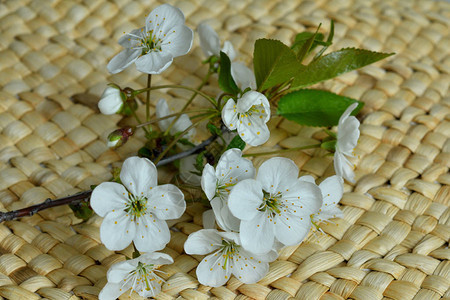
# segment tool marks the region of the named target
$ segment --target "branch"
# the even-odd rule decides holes
[[[13,220],[22,217],[28,216],[32,216],[38,212],[45,209],[63,205],[79,203],[83,201],[88,201],[91,195],[92,190],[84,191],[74,195],[69,196],[54,200],[49,199],[51,198],[46,199],[43,203],[38,204],[14,211],[6,212],[0,212],[0,223],[6,221]],[[184,158],[201,150],[216,140],[218,136],[212,136],[200,144],[192,148],[182,152],[176,154],[161,160],[155,166],[162,166],[170,163],[178,159]]]

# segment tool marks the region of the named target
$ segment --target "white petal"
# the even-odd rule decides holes
[[[262,120],[248,117],[249,118],[241,118],[237,126],[238,133],[243,141],[252,146],[257,146],[261,145],[267,141],[270,136],[270,132],[266,124]]]
[[[338,127],[341,126],[342,123],[346,121],[346,120],[357,106],[358,106],[358,103],[354,102],[356,103],[351,104],[344,112],[341,116],[339,120]]]
[[[136,268],[138,261],[134,259],[130,260],[127,260],[116,263],[111,266],[107,273],[107,279],[109,283],[118,283],[123,284],[123,281],[129,274],[132,271]]]
[[[120,90],[116,88],[112,87],[107,87],[104,91],[98,104],[99,109],[102,114],[109,115],[114,114],[120,111],[123,105],[123,102],[120,94]]]
[[[141,255],[136,259],[140,262],[143,262],[148,264],[161,265],[165,265],[172,264],[173,260],[171,256],[167,254],[163,253],[155,252],[150,252]]]
[[[219,160],[217,165],[215,174],[219,181],[219,186],[221,186],[236,183],[239,181],[246,179],[253,178],[255,173],[255,169],[251,161],[245,158],[242,158],[242,151],[236,148],[232,148],[224,152]]]
[[[140,28],[132,30],[129,34],[124,34],[120,39],[119,37],[118,43],[125,48],[132,48],[136,46],[139,42],[139,40],[138,39],[132,36],[141,36],[141,32],[146,28]]]
[[[299,179],[296,184],[290,187],[288,191],[283,192],[282,200],[285,200],[290,212],[298,216],[308,216],[312,214],[317,213],[322,205],[322,195],[320,190],[318,186],[312,183],[304,181]]]
[[[161,98],[158,102],[156,106],[156,111],[155,113],[157,118],[161,118],[171,114],[167,103],[165,99]],[[171,117],[173,118],[170,118],[158,121],[158,125],[161,130],[162,131],[166,131],[175,117]]]
[[[171,28],[164,39],[161,49],[164,52],[168,52],[174,57],[181,56],[187,54],[190,50],[192,45],[193,39],[193,31],[189,27],[182,25],[178,25],[178,26]]]
[[[250,220],[256,217],[260,213],[258,209],[262,203],[263,195],[261,186],[257,180],[251,179],[246,179],[236,184],[231,191],[228,200],[229,209],[234,216],[242,220]],[[241,230],[242,228],[242,222],[241,224]]]
[[[157,251],[163,249],[170,240],[170,232],[167,223],[154,217],[147,214],[143,217],[137,219],[136,224],[136,233],[133,240],[136,247],[138,251],[147,252]]]
[[[123,209],[127,200],[128,193],[126,189],[120,184],[112,182],[103,182],[94,189],[91,196],[90,200],[90,204],[92,208],[98,216],[104,217],[106,214],[114,209]]]
[[[233,99],[229,99],[223,108],[222,111],[221,116],[222,114],[222,119],[225,125],[230,130],[235,130],[238,122],[238,115],[237,111],[236,104]]]
[[[262,254],[271,251],[272,247],[274,243],[274,233],[273,220],[267,217],[267,214],[260,212],[252,219],[250,220],[241,221],[240,232],[240,237],[243,247],[250,252],[257,254]]]
[[[160,30],[164,33],[166,33],[172,28],[176,26],[183,25],[185,21],[185,18],[183,13],[179,8],[172,6],[168,4],[164,4],[159,6],[152,10],[146,19],[146,25],[148,29],[153,28]],[[157,30],[154,31],[157,32]]]
[[[210,164],[206,164],[203,169],[201,183],[202,189],[209,200],[210,200],[215,196],[216,192],[216,186],[217,180],[214,168]]]
[[[268,273],[269,269],[269,265],[266,261],[259,260],[251,253],[250,253],[244,249],[239,249],[239,255],[233,257],[233,267],[232,271],[236,278],[242,282],[248,284],[252,284],[257,282],[261,279]]]
[[[135,224],[131,219],[131,217],[122,210],[118,210],[109,212],[104,218],[100,228],[100,237],[102,242],[105,246],[107,248],[114,251],[118,250],[122,250],[128,246],[131,242],[134,236],[136,231]]]
[[[225,260],[221,254],[212,254],[204,258],[197,267],[196,272],[198,280],[201,284],[206,285],[213,287],[217,287],[222,285],[226,283],[230,277],[231,273],[230,264],[228,263],[225,269],[223,268]]]
[[[227,41],[225,41],[223,47],[221,51],[223,52],[229,57],[230,61],[233,61],[236,57],[236,52],[231,42]]]
[[[315,184],[315,180],[314,177],[313,177],[310,175],[306,175],[299,178],[300,181],[304,181],[309,182]]]
[[[360,123],[354,116],[350,116],[338,127],[337,138],[337,146],[341,152],[343,152],[347,154],[351,154],[353,150],[356,146],[359,138],[360,133],[359,129]]]
[[[336,174],[337,175],[342,177],[348,181],[352,183],[355,183],[354,173],[353,168],[353,166],[350,161],[346,158],[344,154],[343,154],[338,151],[336,151],[334,155],[334,166]]]
[[[138,58],[135,62],[137,70],[144,73],[151,74],[160,74],[165,70],[172,64],[173,58],[172,54],[167,51],[152,51]]]
[[[267,98],[262,94],[258,92],[254,91],[247,91],[242,97],[238,99],[237,103],[237,107],[238,111],[239,112],[243,113],[248,111],[252,106],[257,105],[263,105],[265,109],[270,108]],[[270,111],[266,112],[269,113]],[[270,119],[270,114],[269,117]]]
[[[108,63],[107,68],[110,73],[115,74],[120,72],[136,61],[141,53],[141,49],[125,49],[111,59],[112,60]]]
[[[341,177],[339,176],[334,175],[325,179],[319,186],[320,189],[322,194],[323,199],[323,203],[322,208],[325,206],[335,206],[341,200],[343,193],[343,181]]]
[[[100,292],[98,298],[100,300],[108,300],[115,299],[117,298],[128,290],[129,289],[126,289],[122,288],[122,284],[118,284],[110,283],[108,282],[103,288]]]
[[[296,184],[298,176],[299,171],[297,166],[292,160],[285,158],[280,157],[276,157],[268,160],[263,163],[259,168],[256,180],[261,183],[262,188],[267,192],[272,194],[276,194],[279,192],[283,192],[287,189]]]
[[[311,226],[310,216],[301,217],[301,218],[291,214],[286,214],[280,217],[277,216],[275,228],[275,234],[278,241],[285,245],[295,245],[300,243],[306,237],[310,230]]]
[[[343,212],[336,206],[330,206],[322,209],[322,211],[318,213],[313,215],[313,219],[316,223],[325,222],[333,218],[343,218]]]
[[[242,91],[249,87],[253,90],[257,89],[256,88],[256,81],[254,73],[246,66],[243,63],[239,62],[233,62],[231,65],[231,75],[235,82]]]
[[[211,209],[210,209],[203,212],[202,217],[203,228],[206,229],[215,229],[215,220],[216,222],[214,211]]]
[[[197,30],[199,35],[200,42],[200,46],[205,55],[205,56],[209,57],[214,55],[218,57],[220,56],[220,42],[219,38],[217,34],[211,26],[204,22],[203,22],[198,26]]]
[[[196,159],[197,155],[195,154],[186,157],[180,160],[180,178],[186,183],[190,185],[196,186],[200,186],[201,182],[201,176],[198,175],[191,172],[198,172],[198,171],[195,167]]]
[[[179,218],[184,212],[186,207],[186,203],[184,200],[184,195],[179,188],[172,184],[166,184],[164,185],[156,186],[152,189],[148,195],[148,209],[155,214],[158,218],[162,220],[175,219]]]
[[[240,220],[233,215],[230,210],[225,199],[223,200],[218,197],[216,197],[210,201],[218,226],[224,230],[229,231],[239,231],[240,224]]]
[[[123,164],[120,176],[122,183],[130,192],[136,196],[147,195],[151,187],[157,186],[157,170],[154,164],[149,160],[145,158],[140,158],[136,156],[125,159]]]
[[[216,250],[222,246],[222,239],[217,230],[213,229],[203,229],[196,232],[190,234],[184,245],[184,249],[187,254],[205,255],[212,252]]]

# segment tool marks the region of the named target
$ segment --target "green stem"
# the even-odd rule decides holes
[[[127,101],[125,101],[125,106],[126,104],[129,108],[133,116],[136,120],[138,123],[139,124],[141,124],[142,123],[140,119],[137,115],[135,111],[135,110],[132,109],[130,105],[129,105]],[[148,130],[144,126],[144,131],[148,134],[150,134]],[[139,125],[136,127],[137,129]]]
[[[151,83],[152,75],[150,74],[148,74],[147,83],[147,88],[146,103],[146,121],[148,122],[150,119],[150,103]]]
[[[138,128],[151,124],[158,122],[162,120],[178,116],[182,115],[180,114],[195,113],[204,112],[211,113],[216,112],[206,109],[202,109],[204,110],[195,110],[184,112],[180,112],[167,115],[163,117],[157,118],[144,123],[142,123],[136,126],[136,128]],[[195,117],[196,116],[192,117],[195,118]]]
[[[280,150],[267,152],[253,153],[244,154],[241,156],[246,157],[251,157],[264,156],[276,154],[281,153],[290,152],[299,150],[303,150],[315,148],[320,148],[321,144],[312,144],[314,145],[310,145],[299,147],[286,149],[282,149]]]
[[[194,92],[194,93],[186,103],[180,111],[183,112],[192,102],[195,98],[198,93],[201,89],[208,81],[211,74],[211,70],[210,72],[209,70],[207,74],[201,83],[196,89],[197,91]],[[181,115],[178,115],[171,123],[167,129],[164,133],[164,135],[168,135],[170,131],[176,122],[177,122]]]
[[[160,86],[155,86],[148,88],[137,90],[134,91],[134,95],[136,95],[147,91],[148,89],[153,90],[169,88],[176,88],[183,89],[195,92],[197,92],[197,94],[203,97],[207,100],[213,105],[217,108],[217,104],[215,100],[215,99],[196,89],[181,85],[162,85]]]
[[[209,114],[205,117],[195,122],[190,126],[178,135],[167,147],[154,161],[155,166],[168,152],[182,137],[199,123],[216,115],[215,113],[213,114]]]

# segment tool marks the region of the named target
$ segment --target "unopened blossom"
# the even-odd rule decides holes
[[[269,269],[269,263],[277,258],[277,253],[272,250],[263,255],[254,254],[243,248],[238,233],[232,232],[222,232],[212,229],[204,229],[190,234],[184,246],[185,252],[191,255],[207,255],[200,263],[197,267],[196,272],[198,280],[202,284],[213,287],[217,287],[225,284],[232,275],[242,282],[248,284],[255,283],[265,276]]]
[[[213,56],[220,57],[220,51],[224,52],[229,58],[231,62],[236,58],[236,53],[230,41],[225,41],[222,50],[220,47],[220,40],[218,35],[211,26],[204,22],[202,22],[197,29],[199,36],[200,42],[200,46],[205,55],[205,56],[209,57]]]
[[[266,124],[270,118],[270,107],[269,102],[263,94],[255,91],[248,91],[235,101],[233,99],[229,99],[222,110],[222,120],[229,130],[236,130],[243,141],[253,146],[258,146],[266,142],[270,136],[270,132]]]
[[[121,184],[113,182],[103,182],[93,190],[90,203],[94,211],[100,216],[104,218],[100,228],[100,237],[103,244],[110,250],[121,250],[125,248],[133,241],[138,251],[148,252],[163,249],[170,239],[170,234],[166,220],[179,218],[185,210],[184,194],[173,184],[157,185],[157,171],[155,165],[147,158],[131,157],[125,160],[120,173]]]
[[[144,27],[132,31],[121,37],[118,41],[125,49],[117,55],[108,63],[107,68],[109,72],[114,74],[122,71],[134,62],[137,69],[141,72],[151,74],[159,74],[168,68],[172,63],[174,57],[185,55],[191,49],[193,38],[193,31],[184,25],[185,19],[181,10],[168,4],[163,4],[156,8],[147,16]]]
[[[337,205],[341,199],[343,195],[343,179],[339,176],[335,175],[325,179],[320,183],[319,187],[321,191],[323,200],[322,205],[317,213],[311,215],[311,222],[314,227],[313,228],[317,230],[322,231],[320,228],[320,223],[332,222],[329,219],[336,218],[343,218],[343,213]],[[298,179],[316,184],[313,177],[308,175],[309,176],[303,176]]]
[[[173,136],[177,133],[182,132],[188,128],[192,125],[190,118],[185,114],[181,114],[178,119],[173,125],[170,130],[170,134]],[[161,118],[169,115],[174,113],[174,111],[170,109],[165,99],[161,98],[158,102],[156,106],[156,117]],[[163,120],[157,121],[159,126],[162,131],[166,131],[172,123],[177,117],[172,117]],[[186,137],[191,138],[195,135],[195,128],[192,128],[186,135]]]
[[[150,253],[146,253],[134,259],[122,261],[111,266],[107,273],[107,283],[101,291],[99,295],[99,300],[106,300],[115,299],[126,292],[130,290],[130,292],[134,291],[144,298],[153,297],[161,292],[161,284],[165,281],[157,273],[164,273],[158,270],[163,265],[174,263],[173,260],[168,254],[152,252]]]
[[[342,115],[339,120],[337,131],[337,138],[336,147],[334,155],[334,166],[336,174],[353,183],[355,182],[354,175],[354,165],[350,162],[349,158],[354,158],[355,154],[354,151],[360,135],[359,127],[360,123],[356,117],[350,115],[353,110],[358,106],[358,103],[354,103],[348,107]]]
[[[216,221],[221,228],[228,231],[239,231],[239,220],[231,214],[228,205],[228,196],[235,185],[242,180],[254,177],[255,171],[251,161],[242,157],[242,153],[240,149],[232,148],[223,153],[215,169],[210,164],[206,164],[203,170],[201,181],[202,188],[210,202],[216,218]]]
[[[110,148],[117,148],[119,147],[128,141],[129,137],[133,135],[135,131],[135,129],[131,127],[125,127],[116,130],[109,134],[107,140],[107,146]]]
[[[300,243],[307,235],[311,227],[310,215],[317,213],[322,205],[322,195],[320,189],[314,184],[298,179],[298,168],[291,159],[277,157],[268,160],[261,165],[257,173],[256,179],[246,179],[235,185],[229,196],[229,208],[233,215],[241,220],[240,227],[240,237],[242,245],[246,250],[256,253],[265,253],[272,249],[277,240],[283,245],[295,245]]]
[[[110,115],[118,113],[122,110],[123,104],[123,100],[121,96],[121,92],[119,88],[111,86],[108,86],[104,91],[100,98],[101,98],[98,104],[99,109],[101,113],[106,115]]]

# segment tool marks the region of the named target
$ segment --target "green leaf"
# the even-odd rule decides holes
[[[194,166],[197,171],[202,172],[204,167],[204,159],[206,151],[202,151],[197,155],[195,164]]]
[[[296,58],[295,53],[288,46],[277,40],[264,39],[260,39],[255,42],[254,56],[253,60],[254,64],[254,69],[258,90],[261,91],[268,89],[278,84],[284,83],[290,80],[298,71],[302,66]]]
[[[320,24],[317,29],[315,33],[312,34],[309,38],[305,40],[303,44],[296,54],[297,59],[301,62],[305,59],[310,52],[316,47],[319,42],[322,42],[324,37],[323,34],[319,34],[318,31],[320,28],[321,24]],[[317,37],[317,42],[316,40]]]
[[[340,117],[347,107],[353,103],[358,102],[359,104],[357,108],[353,111],[352,115],[356,115],[365,103],[356,100],[338,95],[327,91],[310,89],[303,89],[286,95],[281,98],[278,104],[278,114],[286,118],[302,125],[315,126],[332,126],[337,125]]]
[[[294,79],[290,89],[295,90],[329,79],[336,77],[340,75],[360,68],[390,56],[395,53],[385,53],[373,52],[368,50],[351,48],[347,48],[327,54],[299,70]]]
[[[330,45],[332,45],[332,41],[334,36],[334,22],[335,21],[331,20],[330,25],[330,31],[326,42],[327,44],[315,55],[314,60],[316,60],[319,58],[320,58]]]
[[[241,151],[245,148],[246,144],[240,137],[239,135],[236,135],[231,141],[227,147],[226,151],[227,150],[234,148],[237,148],[241,150]]]
[[[297,35],[293,44],[291,48],[297,56],[300,50],[307,41],[309,39],[315,34],[311,32],[304,32],[297,34]],[[311,46],[310,51],[311,51],[316,47],[319,45],[325,46],[328,44],[327,43],[323,41],[324,37],[324,35],[320,33],[317,33],[314,40],[312,45]]]
[[[218,82],[220,87],[224,92],[229,93],[233,95],[237,95],[240,91],[231,75],[231,63],[229,58],[224,52],[220,52],[220,65],[219,78]]]

